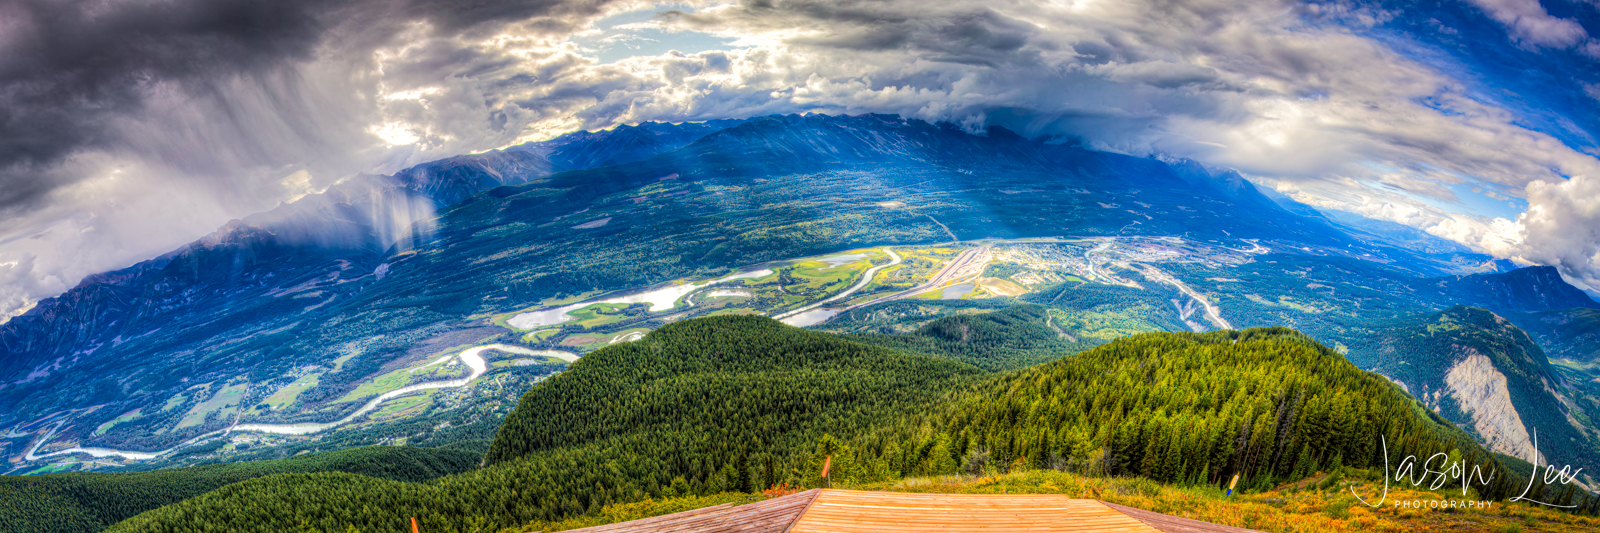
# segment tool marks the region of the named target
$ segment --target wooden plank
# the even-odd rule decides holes
[[[800,515],[818,494],[817,489],[805,492],[738,506],[727,504],[621,523],[571,530],[577,533],[783,533]]]
[[[905,533],[931,531],[950,533],[990,533],[998,531],[1053,533],[1160,533],[1149,525],[1110,508],[1095,500],[1074,499],[1059,495],[983,495],[892,493],[837,490],[823,490],[790,529],[790,533]]]
[[[572,530],[576,533],[905,533],[935,531],[943,533],[992,533],[1001,531],[1028,533],[1261,533],[1092,500],[1069,498],[1063,495],[996,495],[893,493],[826,489],[814,490],[739,506],[727,504],[617,524]]]
[[[1101,502],[1110,508],[1141,521],[1165,533],[1264,533],[1259,531],[1211,523],[1159,513],[1147,510],[1129,507],[1105,502]]]

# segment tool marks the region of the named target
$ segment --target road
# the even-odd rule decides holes
[[[946,234],[951,238],[951,243],[959,242],[960,240],[947,226],[930,215],[924,214],[925,217],[929,218],[932,222],[941,227]]]
[[[889,247],[881,249],[892,259],[889,263],[868,269],[857,283],[844,291],[831,297],[816,303],[772,317],[780,320],[820,307],[825,304],[843,299],[848,297],[870,284],[877,272],[884,268],[900,264],[903,258]]]
[[[479,377],[487,371],[487,363],[481,354],[488,350],[495,350],[517,354],[553,357],[574,363],[578,357],[574,354],[549,350],[536,350],[515,346],[500,344],[493,344],[468,349],[460,353],[459,357],[471,370],[471,375],[461,379],[423,383],[411,385],[382,394],[369,401],[355,412],[337,421],[328,423],[274,424],[237,424],[228,431],[251,431],[276,434],[303,435],[324,431],[350,422],[375,409],[384,401],[415,391],[437,388],[450,388],[464,386]]]
[[[1204,296],[1176,278],[1153,266],[1145,265],[1140,270],[1145,276],[1158,282],[1171,285],[1203,306],[1206,318],[1218,329],[1235,329],[1221,316],[1220,309],[1211,303]]]
[[[850,307],[845,310],[854,309],[883,302],[910,297],[928,292],[953,282],[970,280],[981,275],[990,258],[989,252],[994,244],[986,244],[979,247],[966,250],[950,261],[929,281],[914,288]]]
[[[448,388],[464,386],[487,372],[487,361],[480,355],[486,350],[496,350],[515,354],[552,357],[575,363],[579,357],[574,353],[550,350],[537,350],[502,344],[493,344],[468,349],[457,355],[471,370],[470,375],[461,379],[421,383],[400,388],[380,395],[369,401],[355,412],[337,421],[328,423],[276,424],[236,424],[230,427],[202,434],[171,448],[155,452],[147,452],[97,448],[74,447],[44,454],[36,454],[37,450],[47,442],[65,422],[58,423],[25,454],[25,460],[33,461],[59,455],[82,453],[96,457],[119,456],[130,459],[145,460],[159,457],[217,435],[238,431],[251,431],[276,434],[302,435],[320,432],[348,423],[371,411],[387,400],[415,391],[436,388]]]

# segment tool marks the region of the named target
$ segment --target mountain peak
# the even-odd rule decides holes
[[[1600,304],[1576,287],[1566,282],[1557,269],[1550,266],[1530,266],[1502,273],[1476,274],[1457,278],[1446,283],[1452,288],[1476,293],[1479,301],[1494,302],[1492,307],[1500,309],[1535,311],[1574,308],[1600,308]]]

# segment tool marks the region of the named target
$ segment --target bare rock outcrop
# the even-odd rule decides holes
[[[1474,428],[1493,451],[1528,460],[1534,459],[1535,448],[1521,416],[1513,406],[1506,376],[1499,371],[1488,357],[1470,348],[1466,348],[1467,356],[1450,369],[1446,376],[1446,383],[1461,409],[1471,416]],[[1545,464],[1544,456],[1537,457],[1539,464]]]

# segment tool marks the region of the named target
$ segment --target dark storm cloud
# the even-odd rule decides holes
[[[283,72],[284,67],[313,59],[318,53],[361,54],[391,41],[397,29],[411,22],[425,21],[441,34],[451,35],[499,22],[520,21],[530,30],[568,31],[574,24],[561,18],[593,15],[606,1],[475,1],[415,0],[407,3],[376,0],[185,0],[159,1],[19,0],[0,4],[0,213],[27,207],[57,187],[82,178],[51,170],[68,158],[83,151],[126,148],[129,142],[107,123],[145,112],[147,101],[165,89],[204,97],[227,79]],[[470,74],[459,50],[441,50],[433,64],[414,67],[435,73],[449,69]],[[341,49],[326,50],[329,41]]]
[[[986,7],[964,6],[941,7],[937,5],[882,2],[822,2],[814,1],[780,2],[759,1],[741,3],[741,18],[752,19],[777,16],[794,20],[804,19],[829,25],[836,30],[826,35],[799,37],[789,40],[792,44],[815,47],[867,51],[905,50],[925,55],[931,61],[990,66],[1029,60],[1033,55],[1023,52],[1038,29],[1030,24],[1004,15]],[[715,18],[668,10],[660,15],[665,21],[707,26],[719,23]]]
[[[318,191],[343,178],[363,172],[388,172],[424,161],[514,142],[530,123],[566,115],[601,98],[582,87],[604,87],[623,75],[583,73],[583,62],[556,44],[598,17],[608,1],[289,0],[0,0],[0,322],[78,284],[85,275],[122,267],[181,246],[229,221]],[[531,97],[553,74],[565,85],[563,107]],[[543,106],[519,107],[518,101],[535,101]]]
[[[1600,174],[1596,160],[1518,125],[1515,114],[1470,95],[1451,75],[1422,65],[1359,33],[1394,16],[1349,2],[1173,0],[759,0],[736,3],[688,0],[697,9],[639,16],[656,5],[635,0],[526,1],[382,0],[123,0],[75,1],[0,0],[0,291],[0,319],[76,284],[82,277],[173,249],[229,220],[307,195],[356,172],[389,172],[416,163],[565,133],[651,120],[680,121],[802,112],[847,113],[877,112],[958,124],[974,132],[998,124],[1026,134],[1076,140],[1096,149],[1191,158],[1269,178],[1307,202],[1400,222],[1507,256],[1523,255],[1600,282],[1600,255],[1539,256],[1519,243],[1595,217],[1594,186],[1533,189],[1528,201],[1555,215],[1521,222],[1464,217],[1433,206],[1457,200],[1446,186],[1467,179],[1514,195],[1532,180]],[[632,57],[605,57],[587,48],[603,36],[652,41]],[[1578,199],[1569,210],[1551,203],[1568,196]]]
[[[79,150],[106,146],[116,142],[105,128],[106,116],[137,113],[154,84],[164,81],[193,83],[233,74],[253,71],[310,55],[321,29],[314,2],[179,2],[111,4],[22,0],[0,11],[10,34],[0,52],[0,191],[0,208],[30,201],[54,187],[48,167]]]

